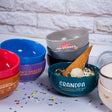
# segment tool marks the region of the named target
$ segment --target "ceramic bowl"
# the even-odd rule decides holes
[[[15,90],[18,85],[19,82],[20,72],[19,72],[13,76],[9,77],[10,78],[1,79],[0,82],[0,99],[8,96]]]
[[[44,60],[45,55],[46,51],[45,47],[39,43],[36,42],[31,40],[25,39],[8,39],[10,40],[3,41],[1,44],[1,48],[9,50],[16,53],[20,58],[20,64],[31,64],[38,63]]]
[[[58,59],[65,60],[72,61],[76,59],[78,57],[89,47],[89,43],[87,44],[81,48],[77,49],[78,50],[74,50],[60,51],[55,51],[51,49],[48,47],[47,46],[48,55],[52,56],[53,58]]]
[[[98,67],[97,67],[93,65],[87,64],[86,67],[92,69],[95,73],[95,75],[94,76],[82,77],[68,77],[59,75],[53,72],[57,69],[64,68],[68,67],[71,63],[72,62],[59,62],[61,63],[57,63],[50,66],[48,70],[50,82],[51,84],[54,88],[54,89],[63,94],[70,96],[79,96],[87,94],[96,88],[96,87],[98,83],[99,71]]]
[[[42,62],[33,64],[20,65],[20,81],[22,82],[31,81],[37,79],[43,72],[45,68],[46,61],[45,58]]]
[[[20,61],[19,57],[14,53],[10,51],[4,49],[0,49],[0,79],[2,79],[10,77],[18,73],[19,69]]]
[[[107,88],[111,90],[112,90],[112,63],[108,63],[110,64],[107,64],[103,66],[100,68],[100,73],[99,71],[100,75],[100,80],[103,85]]]
[[[101,82],[99,79],[98,88],[99,96],[103,103],[111,110],[112,110],[112,90],[107,89]]]
[[[47,62],[49,66],[56,63],[63,62],[71,62],[67,60],[56,59],[51,56],[47,54]]]
[[[48,35],[46,39],[47,43],[47,46],[53,50],[57,51],[66,50],[66,49],[69,50],[74,50],[76,48],[80,48],[84,46],[89,42],[88,31],[80,28],[75,28],[77,29],[69,29],[61,31],[54,32]]]

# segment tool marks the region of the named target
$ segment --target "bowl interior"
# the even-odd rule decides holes
[[[19,62],[19,57],[14,53],[7,50],[1,49],[0,50],[0,72],[10,69],[17,65]]]
[[[57,63],[50,66],[48,70],[49,71],[56,75],[58,75],[53,72],[57,69],[66,68],[73,62],[59,62],[61,63]],[[89,68],[96,73],[95,74],[96,76],[99,72],[99,68],[95,66],[90,64],[86,64],[85,67]],[[79,77],[73,77],[76,78],[81,78]],[[62,76],[65,77],[67,76]],[[73,78],[72,76],[71,78]],[[93,77],[93,76],[92,75],[92,77]],[[83,77],[82,76],[82,78],[83,78]]]
[[[45,48],[40,44],[34,41],[25,39],[9,39],[11,40],[7,40],[1,43],[1,48],[13,51],[14,52],[20,56],[18,57],[31,57],[42,56],[40,55],[45,54]]]
[[[48,35],[47,38],[48,40],[53,41],[60,41],[61,40],[62,41],[73,40],[81,37],[85,35],[88,35],[88,32],[86,30],[82,29],[69,29],[65,30],[56,32],[53,33]]]

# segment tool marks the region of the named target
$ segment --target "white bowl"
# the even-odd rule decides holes
[[[100,75],[100,79],[102,84],[107,88],[111,90],[112,90],[112,63],[108,63],[110,64],[107,64],[103,66],[100,68],[100,73],[99,71]]]
[[[99,96],[103,103],[111,110],[112,110],[112,90],[110,90],[105,87],[104,86],[99,79],[98,88]]]

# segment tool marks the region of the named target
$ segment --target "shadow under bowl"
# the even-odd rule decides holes
[[[79,96],[87,94],[96,88],[96,87],[98,83],[99,72],[99,68],[95,66],[90,64],[86,64],[86,67],[89,68],[94,71],[95,75],[94,76],[80,77],[68,77],[59,75],[53,72],[57,69],[66,68],[72,63],[70,62],[59,62],[61,63],[57,63],[50,66],[48,70],[49,77],[51,85],[55,88],[54,89],[61,93],[65,95],[72,96]]]
[[[20,64],[31,64],[38,63],[44,60],[45,55],[46,51],[45,47],[39,43],[36,42],[31,40],[25,39],[8,39],[10,40],[3,41],[0,46],[1,46],[1,48],[9,50],[16,53],[20,58]]]
[[[0,79],[2,79],[10,77],[18,73],[19,69],[20,61],[19,57],[14,53],[10,51],[4,49],[0,49]]]
[[[4,98],[8,96],[17,88],[19,81],[20,76],[20,72],[18,72],[18,73],[11,77],[3,79],[0,80],[0,99]]]
[[[83,46],[83,47],[76,50],[74,48],[74,50],[60,51],[55,51],[51,49],[48,47],[47,46],[48,55],[49,55],[56,59],[67,60],[72,61],[76,59],[78,57],[89,47],[89,42],[87,45]]]
[[[37,79],[43,72],[45,68],[46,62],[45,58],[44,61],[43,61],[39,63],[32,64],[20,65],[20,81],[23,82],[31,81]]]

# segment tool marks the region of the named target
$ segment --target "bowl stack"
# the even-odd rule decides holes
[[[16,88],[18,86],[20,74],[19,70],[20,60],[18,56],[14,53],[10,51],[4,49],[0,49],[0,99],[6,97],[12,93]]]
[[[45,56],[46,50],[44,46],[39,43],[36,42],[31,40],[25,39],[11,39],[7,40],[1,43],[1,48],[9,50],[16,53],[20,58],[20,81],[22,81],[22,82],[34,80],[41,75],[45,67],[46,59],[45,61]]]
[[[51,65],[55,63],[68,61],[71,62],[73,61],[78,57],[89,47],[89,43],[88,32],[86,30],[82,29],[69,29],[61,31],[60,31],[49,34],[46,39],[47,43],[47,49],[48,53],[47,54],[48,65]]]
[[[100,98],[105,105],[110,109],[112,110],[112,63],[108,63],[110,64],[107,64],[102,67],[101,66],[100,73],[100,77],[98,87],[99,94]]]
[[[105,105],[110,109],[112,110],[112,51],[106,51],[102,52],[99,56],[97,60],[97,64],[96,62],[97,65],[100,69],[100,76],[98,86],[98,90],[100,98]]]

